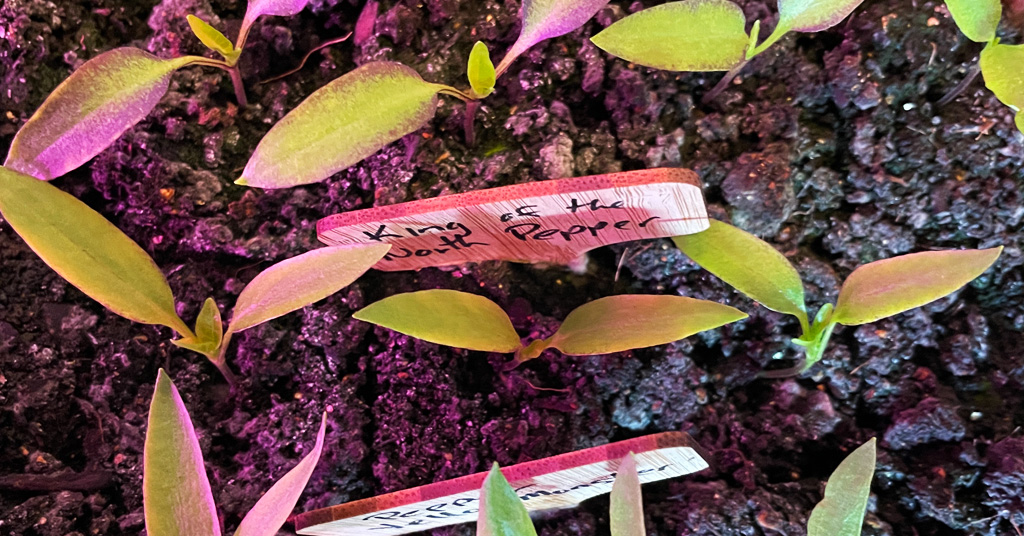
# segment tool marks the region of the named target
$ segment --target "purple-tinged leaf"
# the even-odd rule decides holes
[[[152,536],[220,536],[221,532],[214,501],[196,434],[181,397],[164,370],[160,369],[151,405],[144,448],[143,497],[147,535]]]
[[[118,315],[140,323],[166,325],[187,338],[193,333],[177,315],[172,292],[163,274],[146,252],[101,215],[81,201],[45,182],[0,166],[0,212],[6,221],[43,261],[74,286]]]
[[[779,18],[778,27],[787,29],[787,31],[810,32],[818,32],[837,25],[865,0],[779,0]]]
[[[118,48],[102,54],[85,63],[55,89],[13,139],[5,166],[43,180],[54,179],[80,166],[107,148],[125,132],[150,113],[166,92],[173,71],[190,63],[191,57],[164,60],[136,48]]]
[[[982,250],[956,250],[923,252],[900,256],[867,264],[856,269],[843,283],[831,321],[845,325],[858,325],[868,323],[928,304],[956,291],[982,274],[997,260],[1003,247]]]
[[[239,36],[235,47],[238,51],[242,49],[253,24],[260,16],[292,16],[297,14],[303,10],[308,4],[310,0],[250,0],[245,14],[243,20]]]
[[[412,68],[393,62],[372,62],[364,65],[338,78],[312,94],[271,129],[259,144],[237,183],[262,188],[283,188],[322,181],[373,154],[386,145],[420,128],[434,116],[439,92],[448,86],[425,82]]]
[[[808,521],[807,536],[860,536],[870,493],[870,489],[876,463],[876,440],[872,438],[844,459],[830,477],[826,485],[823,499],[814,507]]]
[[[327,417],[326,412],[322,418],[321,424],[313,450],[267,492],[259,500],[246,515],[233,536],[275,536],[293,510],[317,464],[322,452],[326,429]]]
[[[476,536],[536,536],[536,532],[526,507],[501,472],[498,464],[494,463],[491,470],[485,479],[480,492],[480,505]]]
[[[516,58],[541,41],[566,34],[580,28],[607,4],[610,0],[523,0],[521,13],[522,17],[522,29],[519,37],[497,68],[497,76],[501,76]]]
[[[359,47],[373,37],[379,6],[377,0],[368,0],[365,4],[355,24],[355,28],[353,32],[353,43]]]
[[[633,453],[631,452],[620,461],[610,495],[610,512],[609,510],[611,536],[646,536],[642,499],[641,485]]]
[[[381,259],[390,249],[390,244],[360,244],[326,247],[307,252],[274,265],[257,275],[242,291],[237,301],[227,333],[236,333],[302,308],[331,295],[355,281]]]

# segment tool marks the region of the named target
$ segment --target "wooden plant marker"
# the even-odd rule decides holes
[[[575,506],[586,499],[610,492],[619,461],[630,452],[634,452],[641,484],[690,474],[708,468],[708,464],[699,452],[699,448],[689,435],[679,432],[665,432],[501,468],[502,472],[520,496],[530,512]],[[487,473],[481,473],[308,512],[297,516],[295,523],[298,534],[320,536],[395,536],[445,526],[476,521],[478,516],[479,492]]]
[[[319,240],[330,245],[382,242],[393,244],[392,251],[374,267],[380,270],[395,271],[490,260],[568,264],[585,252],[601,246],[628,241],[691,234],[707,229],[709,222],[699,180],[694,172],[684,169],[662,168],[585,177],[534,182],[494,188],[339,214],[322,219],[317,226]]]

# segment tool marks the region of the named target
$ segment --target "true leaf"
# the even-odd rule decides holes
[[[327,297],[352,283],[379,261],[391,247],[387,244],[360,244],[354,245],[326,247],[307,252],[274,265],[260,273],[243,289],[236,302],[228,332],[235,333],[297,310]]]
[[[187,16],[187,20],[193,32],[200,41],[208,48],[218,53],[231,63],[238,58],[240,51],[236,51],[231,41],[218,30],[200,18],[190,14]]]
[[[144,447],[143,497],[147,534],[151,536],[220,536],[221,532],[214,501],[196,434],[181,397],[166,373],[161,369],[158,374],[156,387],[151,404]]]
[[[263,188],[282,188],[322,181],[371,155],[386,145],[419,128],[431,119],[435,112],[437,95],[445,86],[426,82],[411,68],[392,62],[372,62],[364,65],[340,77],[314,93],[288,114],[270,130],[257,147],[237,183]]]
[[[1016,122],[1019,129],[1023,132],[1021,111],[1024,107],[1024,71],[1020,67],[1024,62],[1024,45],[1006,45],[995,43],[985,46],[980,55],[980,66],[986,87],[991,90],[1002,103],[1010,107],[1017,113]]]
[[[791,263],[771,245],[751,234],[725,223],[712,220],[708,229],[699,233],[672,238],[677,247],[699,265],[738,290],[773,311],[794,315],[801,319],[803,325],[807,325],[804,289],[798,273]]]
[[[1002,6],[1000,0],[945,0],[946,5],[957,26],[969,39],[976,42],[987,43],[993,40],[1001,17]]]
[[[610,508],[609,512],[611,536],[646,536],[642,499],[641,486],[633,453],[630,453],[620,461],[610,495]]]
[[[840,22],[865,0],[779,0],[779,18],[778,27],[787,29],[788,31],[809,32],[818,32],[834,26]]]
[[[876,463],[876,440],[872,438],[844,459],[828,480],[822,501],[814,507],[808,521],[808,536],[860,536],[870,493],[870,486]]]
[[[57,87],[16,135],[4,166],[44,180],[52,180],[80,166],[107,148],[126,131],[150,113],[166,92],[173,71],[191,62],[190,58],[163,60],[136,48],[118,48],[102,54],[88,61]]]
[[[494,463],[491,470],[485,479],[480,494],[480,505],[476,536],[536,536],[536,531],[529,516],[527,509],[501,472],[497,463]]]
[[[191,330],[177,315],[171,290],[163,274],[145,251],[101,215],[76,198],[43,181],[0,167],[0,211],[7,222],[42,260],[70,283],[115,313],[139,323],[166,325],[184,336],[192,336]]]
[[[578,29],[606,5],[611,0],[524,0],[521,9],[522,29],[519,37],[498,66],[497,71],[498,76],[505,72],[515,59],[534,45],[544,40],[563,35]]]
[[[354,318],[368,322],[433,343],[472,350],[504,353],[513,352],[521,347],[520,339],[507,315],[497,304],[481,296],[447,289],[435,289],[394,295],[377,302],[355,313]]]
[[[572,311],[549,341],[551,346],[569,355],[594,355],[618,352],[664,344],[685,338],[696,333],[721,326],[748,317],[745,313],[728,306],[708,301],[679,296],[657,295],[621,295],[597,299]]]
[[[222,342],[223,336],[223,326],[220,311],[213,299],[209,297],[205,302],[196,320],[195,333],[195,338],[186,338],[170,341],[176,346],[209,356],[213,359]]]
[[[476,96],[482,98],[492,93],[496,82],[495,68],[490,58],[489,52],[485,44],[479,41],[475,43],[471,52],[468,63],[467,74],[471,87]]]
[[[868,323],[928,304],[953,292],[967,284],[987,270],[1001,254],[1002,247],[983,250],[956,250],[923,252],[900,256],[863,265],[852,272],[841,288],[832,320],[845,325],[858,325]]]
[[[621,19],[593,37],[592,42],[602,50],[628,61],[655,68],[674,71],[721,71],[730,69],[744,60],[744,53],[750,40],[745,30],[745,17],[739,6],[729,0],[687,0],[667,3],[640,11]]]
[[[233,536],[274,536],[290,515],[307,484],[319,460],[323,447],[326,429],[326,412],[322,418],[320,427],[313,450],[280,480],[274,484],[268,492],[263,495],[246,515]]]

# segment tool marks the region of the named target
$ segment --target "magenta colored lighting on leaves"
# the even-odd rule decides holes
[[[499,78],[517,57],[536,44],[544,40],[563,35],[578,29],[608,4],[609,0],[524,0],[521,13],[522,27],[520,36],[496,69]]]

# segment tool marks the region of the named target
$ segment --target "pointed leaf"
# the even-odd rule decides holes
[[[101,215],[76,198],[43,181],[0,167],[0,211],[7,222],[42,260],[70,283],[115,313],[140,323],[165,325],[186,336],[191,336],[191,331],[177,315],[171,290],[165,278],[148,254]]]
[[[521,347],[520,339],[507,315],[497,304],[481,296],[452,290],[436,289],[394,295],[377,302],[355,313],[354,318],[381,326],[432,343],[472,350],[504,353],[513,352]]]
[[[728,0],[687,0],[667,3],[637,12],[616,22],[592,38],[592,42],[601,49],[624,60],[650,67],[673,71],[725,71],[742,62],[750,39],[745,30],[745,17],[739,6]]]
[[[319,460],[322,450],[326,431],[327,413],[323,417],[313,450],[267,492],[259,500],[243,519],[233,536],[274,536],[290,515],[307,484]]]
[[[195,332],[196,336],[198,340],[208,342],[214,345],[214,348],[219,347],[223,336],[223,325],[221,315],[218,307],[212,298],[208,298],[205,302],[197,318]]]
[[[806,325],[807,317],[803,285],[796,270],[786,257],[769,244],[753,235],[728,224],[712,220],[709,229],[702,232],[673,238],[676,246],[699,265],[749,297],[771,310],[796,316]]]
[[[491,470],[485,479],[480,494],[480,509],[477,525],[477,536],[536,536],[536,532],[525,506],[510,485],[500,470],[498,464],[494,463]]]
[[[236,51],[231,41],[218,30],[200,18],[190,14],[187,16],[187,20],[193,32],[200,41],[208,48],[218,53],[226,59],[230,61],[234,61],[238,58],[240,51]]]
[[[1002,103],[1010,107],[1016,112],[1020,112],[1024,107],[1024,72],[1020,67],[1024,62],[1024,45],[1006,45],[995,43],[985,47],[980,54],[980,68],[987,88],[991,90]]]
[[[972,41],[983,43],[987,43],[993,40],[1001,17],[1002,7],[1000,0],[945,0],[946,5],[958,28]]]
[[[472,89],[476,96],[482,98],[492,93],[496,82],[495,68],[490,58],[489,52],[485,44],[479,41],[475,43],[471,52],[468,63],[467,74]]]
[[[311,251],[275,264],[255,277],[242,291],[236,303],[228,332],[235,333],[300,309],[333,294],[352,283],[377,263],[391,249],[389,244],[360,244],[353,245],[326,247]]]
[[[190,62],[188,58],[163,60],[136,48],[120,48],[102,54],[88,61],[55,89],[13,139],[5,166],[43,180],[52,180],[80,166],[101,152],[152,111],[167,90],[172,72]]]
[[[665,344],[682,339],[699,332],[715,328],[748,317],[745,313],[728,306],[708,301],[679,296],[655,295],[622,295],[597,299],[572,311],[550,340],[551,346],[569,355],[597,355]]]
[[[611,536],[646,536],[642,499],[641,485],[633,453],[631,452],[620,461],[610,495],[610,528]]]
[[[236,48],[241,50],[254,22],[261,16],[292,16],[297,14],[303,10],[308,4],[310,0],[250,0],[242,24],[239,37]]]
[[[1002,251],[1002,247],[983,250],[957,250],[924,252],[900,256],[867,264],[856,269],[843,284],[832,318],[834,322],[846,325],[858,325],[868,323],[928,304],[956,291],[982,274],[996,261]]]
[[[788,31],[809,32],[816,32],[824,30],[836,25],[844,19],[865,0],[779,0],[779,10],[780,14],[778,27],[787,29]]]
[[[220,525],[217,516],[214,501],[196,434],[182,399],[166,373],[161,369],[158,374],[156,387],[151,404],[144,449],[144,467],[143,492],[146,527],[148,536],[220,536]]]
[[[504,73],[517,57],[536,44],[547,39],[567,34],[581,27],[607,4],[610,0],[524,0],[521,8],[522,26],[520,36],[501,62],[497,70],[499,76]]]
[[[322,181],[370,156],[386,145],[420,128],[434,116],[438,93],[444,86],[425,82],[414,70],[398,63],[374,61],[340,77],[314,93],[273,127],[260,143],[244,170],[239,183],[262,188],[281,188]]]
[[[822,501],[815,506],[808,521],[808,536],[860,536],[870,493],[870,487],[876,465],[876,440],[872,438],[844,459],[828,480]]]

